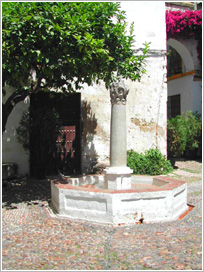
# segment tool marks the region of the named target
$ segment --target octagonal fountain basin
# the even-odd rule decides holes
[[[55,179],[51,180],[51,206],[57,216],[65,218],[86,220],[92,222],[116,225],[123,224],[134,224],[138,222],[142,222],[146,223],[155,222],[170,221],[175,220],[188,210],[187,199],[187,184],[184,182],[176,180],[163,176],[158,176],[154,177],[150,176],[131,176],[131,189],[114,190],[108,189],[104,181],[104,175],[89,175],[61,180]]]

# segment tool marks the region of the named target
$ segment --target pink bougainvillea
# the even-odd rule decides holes
[[[193,36],[198,40],[197,50],[198,54],[198,57],[201,63],[202,57],[202,10],[194,10],[196,11],[188,10],[181,12],[180,10],[172,11],[174,10],[169,10],[167,11],[166,12],[166,25],[167,39],[172,38],[176,38],[174,39],[181,37],[185,38],[189,38]]]
[[[183,35],[196,36],[198,33],[198,31],[200,35],[202,31],[202,10],[194,10],[196,11],[189,10],[182,12],[179,10],[175,11],[169,10],[170,11],[166,11],[166,27],[168,38],[172,37],[179,33]]]

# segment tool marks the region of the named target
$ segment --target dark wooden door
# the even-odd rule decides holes
[[[55,140],[55,148],[47,148],[47,157],[45,166],[47,175],[61,173],[66,175],[79,174],[81,171],[81,97],[80,93],[73,94],[66,96],[59,94],[53,94],[51,99],[48,93],[43,92],[31,96],[31,105],[30,110],[31,120],[34,120],[36,118],[41,118],[41,116],[36,116],[37,109],[47,108],[56,111],[59,117],[60,123],[60,127],[59,132]],[[36,156],[35,154],[40,153],[42,147],[39,146],[38,150],[31,152],[30,157],[30,168],[32,176],[36,176],[38,170],[36,166],[37,165]],[[36,146],[35,142],[37,137],[31,135],[31,145]],[[36,135],[40,133],[37,131],[32,134]]]

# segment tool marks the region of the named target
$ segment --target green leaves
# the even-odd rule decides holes
[[[202,142],[202,121],[201,116],[200,116],[196,113],[190,111],[186,113],[175,117],[168,120],[167,133],[167,138],[168,156],[171,157],[178,157],[183,155],[187,156],[191,155],[189,154],[195,155],[198,150],[201,146]]]
[[[107,88],[113,79],[116,71],[120,70],[123,77],[138,81],[144,72],[145,56],[148,50],[148,44],[145,44],[142,56],[136,56],[132,50],[132,46],[134,41],[133,30],[133,24],[130,29],[130,35],[126,35],[126,24],[124,12],[120,10],[120,4],[111,2],[6,2],[2,2],[2,46],[3,68],[3,80],[9,84],[18,88],[22,88],[22,81],[27,86],[32,83],[30,75],[34,69],[37,78],[44,79],[46,88],[52,87],[61,88],[67,86],[66,91],[73,91],[85,83],[90,85],[92,80],[104,80]],[[70,82],[75,78],[75,88]]]
[[[34,16],[32,15],[28,15],[25,17],[25,21],[27,21],[32,20],[30,19]]]
[[[127,153],[127,166],[128,166],[132,169],[134,174],[147,175],[155,175],[166,174],[172,171],[173,169],[171,165],[170,161],[166,160],[166,157],[162,155],[160,151],[159,151],[157,147],[156,149],[150,149],[145,152],[145,154],[140,154],[130,149]]]

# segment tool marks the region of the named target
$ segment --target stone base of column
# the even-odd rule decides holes
[[[105,174],[105,188],[113,190],[118,190],[131,189],[131,175],[133,172],[133,170],[128,167],[109,167],[104,170]]]

